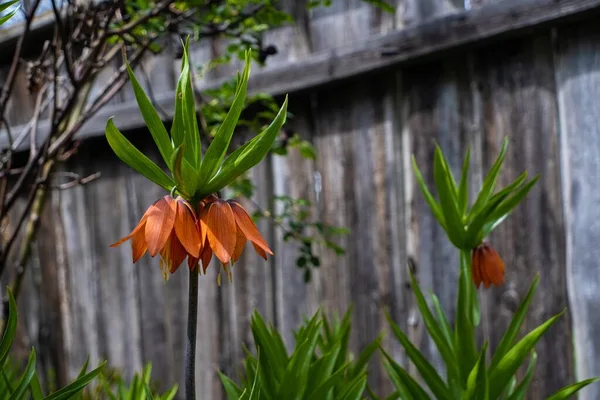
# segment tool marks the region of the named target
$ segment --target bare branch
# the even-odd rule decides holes
[[[25,24],[23,32],[17,42],[10,69],[7,77],[3,85],[2,93],[0,95],[0,118],[4,119],[4,114],[6,106],[8,102],[9,96],[12,90],[17,72],[19,63],[25,40],[30,31],[33,18],[41,0],[34,0],[31,9],[25,14]]]

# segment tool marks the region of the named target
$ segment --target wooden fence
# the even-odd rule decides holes
[[[383,313],[385,308],[437,365],[442,364],[419,318],[408,282],[406,263],[409,256],[416,260],[420,283],[437,294],[448,314],[454,314],[458,257],[433,219],[415,183],[410,166],[412,153],[431,183],[434,143],[439,143],[456,172],[469,145],[472,150],[472,195],[496,156],[503,136],[511,139],[501,184],[505,184],[523,171],[542,176],[536,188],[491,238],[507,265],[507,284],[481,292],[483,333],[494,348],[538,271],[542,279],[523,333],[565,308],[569,310],[537,346],[538,366],[530,399],[540,399],[577,378],[600,375],[600,319],[596,312],[600,306],[600,129],[598,101],[600,92],[600,27],[597,22],[600,0],[511,0],[465,1],[435,0],[398,0],[394,17],[356,0],[348,0],[308,13],[294,1],[284,2],[299,24],[268,33],[265,40],[280,49],[264,70],[255,68],[251,80],[252,90],[279,94],[291,92],[290,107],[295,117],[284,128],[314,142],[319,158],[313,162],[294,154],[271,157],[253,170],[257,203],[266,207],[272,194],[286,194],[310,199],[317,219],[349,228],[352,233],[341,240],[348,253],[340,258],[320,248],[322,265],[307,285],[295,265],[296,247],[282,240],[282,232],[267,223],[261,223],[276,256],[267,263],[248,250],[235,270],[233,283],[216,287],[215,269],[200,281],[198,348],[198,392],[201,399],[223,398],[217,369],[234,375],[243,356],[242,345],[251,343],[249,318],[254,307],[283,331],[288,344],[292,345],[292,329],[321,306],[326,312],[343,312],[353,304],[352,350],[358,351],[383,331],[385,347],[400,361],[407,358],[392,338]],[[156,157],[128,91],[84,128],[82,150],[65,168],[85,175],[100,171],[103,178],[88,185],[52,192],[20,301],[23,348],[35,344],[46,371],[55,371],[60,381],[76,374],[89,353],[93,365],[106,358],[129,375],[151,360],[155,376],[165,384],[181,382],[186,316],[187,274],[182,269],[164,285],[156,260],[146,259],[132,266],[128,248],[108,249],[108,245],[129,232],[148,205],[164,193],[116,159],[101,136],[107,116],[114,115],[117,126],[129,130],[133,141]],[[170,113],[178,63],[167,53],[146,62],[158,102]],[[383,395],[392,390],[377,356],[371,365],[369,382]],[[199,63],[219,54],[220,42],[200,45],[193,54]],[[16,124],[28,121],[22,105],[32,104],[25,96],[14,103],[12,115]],[[211,87],[231,71],[219,70],[204,77],[201,87]],[[581,399],[600,399],[599,384],[582,393]]]

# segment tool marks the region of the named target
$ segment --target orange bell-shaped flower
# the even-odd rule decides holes
[[[205,272],[213,254],[218,258],[226,272],[230,273],[228,269],[229,263],[236,263],[240,258],[247,241],[251,242],[255,250],[262,258],[267,259],[267,254],[273,255],[273,253],[260,233],[251,218],[241,204],[233,200],[222,200],[212,195],[200,203],[198,211],[198,229],[203,246],[200,258]],[[190,266],[198,262],[198,259],[188,258]]]
[[[504,264],[497,252],[487,243],[483,243],[472,251],[472,276],[474,283],[477,288],[479,288],[482,282],[487,289],[492,285],[498,286],[505,283],[505,269]]]
[[[147,251],[153,257],[160,253],[161,258],[160,265],[166,278],[169,273],[174,273],[187,256],[196,258],[200,256],[201,244],[200,238],[197,228],[197,220],[193,209],[189,203],[180,197],[176,199],[168,195],[160,199],[148,208],[138,224],[129,235],[109,246],[115,247],[131,239],[133,263],[137,262]]]

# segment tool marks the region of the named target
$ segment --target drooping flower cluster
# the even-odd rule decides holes
[[[213,194],[199,203],[196,212],[190,203],[180,197],[174,198],[170,195],[166,195],[149,207],[138,224],[129,235],[110,246],[115,247],[131,239],[133,263],[136,263],[147,251],[152,258],[160,254],[160,266],[165,278],[176,271],[186,258],[191,271],[202,263],[202,269],[205,274],[214,253],[231,279],[231,271],[230,266],[239,260],[247,241],[251,242],[256,252],[265,259],[273,253],[248,214],[241,204],[233,200],[222,200]]]
[[[472,276],[474,283],[477,288],[479,288],[482,282],[487,289],[492,285],[499,286],[505,282],[505,267],[503,262],[499,255],[488,243],[484,242],[472,251]]]

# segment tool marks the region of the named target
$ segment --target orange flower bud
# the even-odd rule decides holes
[[[505,283],[505,269],[504,264],[497,252],[487,243],[483,243],[472,251],[472,277],[476,287],[479,288],[482,282],[487,289],[492,285],[498,286]]]

